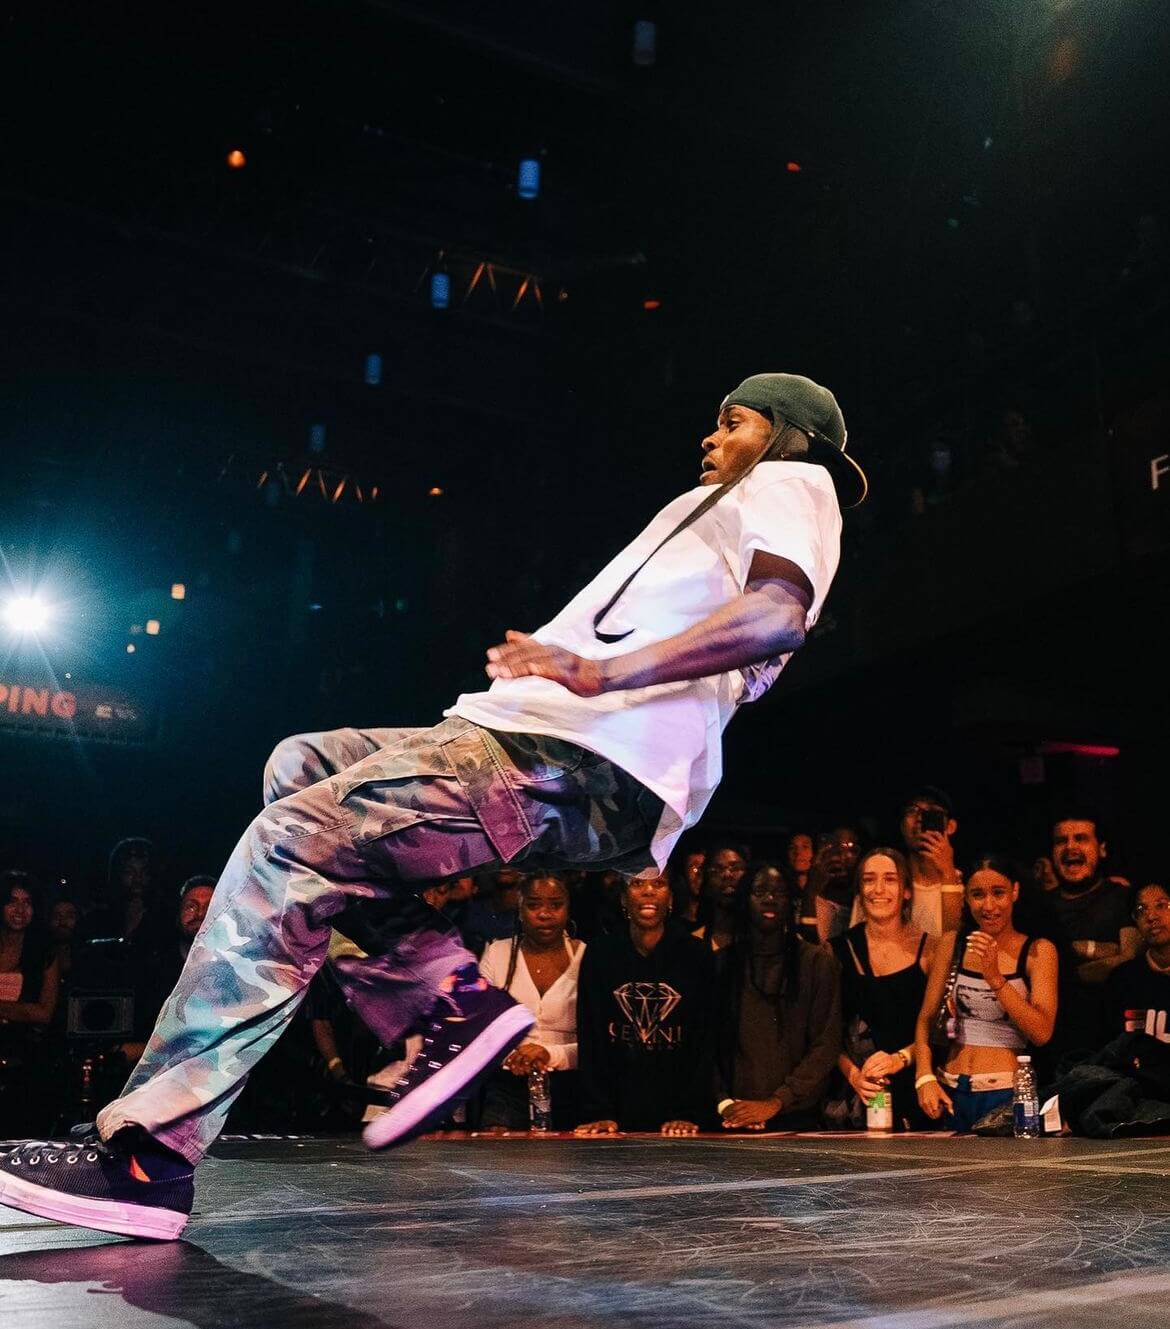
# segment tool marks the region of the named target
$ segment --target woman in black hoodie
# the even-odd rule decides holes
[[[579,977],[577,1014],[581,1113],[586,1118],[578,1133],[605,1134],[626,1131],[658,1131],[670,1135],[692,1134],[713,1124],[713,960],[707,945],[670,922],[671,888],[667,878],[633,879],[624,884],[621,903],[628,927],[624,932],[596,939],[584,953]]]

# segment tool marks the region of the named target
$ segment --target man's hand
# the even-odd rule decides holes
[[[688,1136],[698,1134],[698,1126],[694,1123],[680,1119],[672,1119],[663,1123],[660,1129],[661,1134],[669,1136]]]
[[[530,635],[508,629],[505,643],[488,649],[486,672],[491,679],[514,679],[531,676],[547,678],[579,696],[588,697],[596,696],[606,689],[602,662],[586,659],[563,648],[538,642]]]
[[[923,864],[934,882],[943,883],[951,883],[958,880],[955,864],[953,848],[947,836],[938,831],[926,831],[922,833],[920,852]]]
[[[745,1129],[762,1130],[767,1122],[781,1110],[782,1102],[776,1096],[761,1100],[736,1100],[722,1112],[722,1126],[729,1129]]]
[[[574,1133],[578,1135],[610,1135],[618,1133],[618,1124],[615,1120],[607,1119],[580,1124],[576,1127]]]

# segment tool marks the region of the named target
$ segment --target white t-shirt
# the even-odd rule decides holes
[[[603,643],[594,636],[593,618],[631,572],[710,491],[701,486],[672,501],[557,616],[532,635],[592,660],[621,656],[687,630],[742,594],[756,550],[784,557],[802,569],[815,592],[805,628],[815,624],[839,562],[841,515],[829,472],[814,463],[762,462],[707,512],[651,558],[601,625],[605,633],[633,632],[619,643]],[[596,752],[623,768],[662,799],[665,805],[650,851],[661,870],[679,834],[699,820],[721,778],[721,734],[739,704],[762,696],[791,657],[784,655],[743,670],[581,698],[546,678],[495,680],[487,692],[461,695],[446,715],[457,715],[488,729],[555,736]]]

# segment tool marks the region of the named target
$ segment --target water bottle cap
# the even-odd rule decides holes
[[[1022,1055],[1018,1057],[1018,1063],[1023,1064],[1031,1064],[1031,1059],[1030,1055]]]

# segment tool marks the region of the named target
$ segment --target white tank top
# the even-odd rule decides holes
[[[993,1047],[1018,1050],[1026,1047],[1026,1040],[1011,1020],[985,978],[974,971],[960,968],[954,991],[957,1042],[965,1046]],[[1026,974],[1026,964],[1032,938],[1026,938],[1020,950],[1015,970],[1004,981],[1027,998],[1030,991]]]

